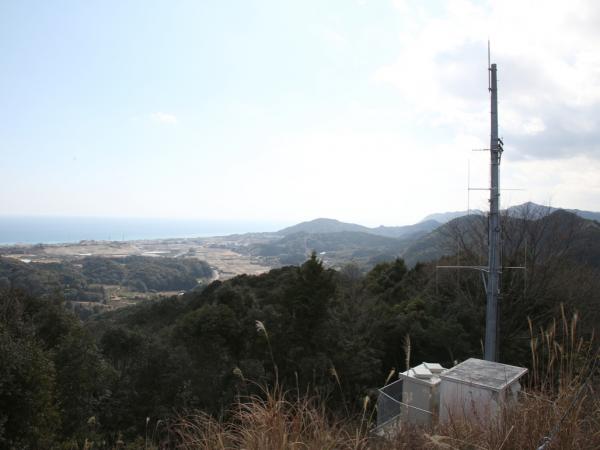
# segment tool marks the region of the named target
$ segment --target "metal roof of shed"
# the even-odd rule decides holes
[[[485,388],[497,391],[501,391],[524,375],[528,370],[525,368],[498,363],[474,358],[471,358],[440,374],[440,379],[445,380],[452,381]]]

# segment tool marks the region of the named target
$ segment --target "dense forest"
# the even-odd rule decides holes
[[[436,266],[455,263],[459,256],[462,264],[476,263],[482,256],[476,232],[471,230],[469,242],[461,238],[467,230],[459,229],[453,237],[461,253],[437,261],[408,268],[401,258],[380,263],[366,273],[353,263],[338,271],[326,268],[315,253],[299,266],[286,266],[259,276],[240,276],[224,282],[215,281],[202,290],[97,315],[83,324],[64,308],[59,292],[52,298],[38,298],[34,293],[18,291],[16,283],[3,289],[0,305],[0,446],[6,448],[79,448],[86,440],[111,449],[119,439],[131,443],[148,435],[148,427],[160,434],[160,426],[182,411],[202,411],[216,417],[227,417],[232,403],[241,396],[261,393],[259,385],[280,385],[293,392],[314,394],[325,401],[331,416],[360,410],[365,395],[372,396],[393,369],[404,370],[407,363],[438,362],[447,367],[466,358],[481,356],[485,308],[485,301],[479,273],[439,270]],[[526,265],[527,270],[506,270],[503,275],[500,358],[503,362],[530,366],[530,319],[536,328],[548,325],[562,310],[579,312],[581,331],[588,338],[600,318],[598,291],[600,278],[588,245],[582,245],[590,230],[557,215],[549,221],[520,221],[505,230],[505,260],[508,266]],[[121,273],[111,262],[86,261],[80,271],[95,282],[123,282],[134,269]]]
[[[199,278],[210,278],[213,272],[206,262],[194,259],[136,256],[128,256],[123,258],[89,257],[68,261],[45,263],[25,263],[13,258],[0,257],[0,287],[6,290],[11,288],[18,289],[38,297],[52,297],[59,294],[67,300],[78,301],[100,302],[104,300],[102,285],[114,285],[127,287],[140,292],[153,291],[189,290],[197,286]]]

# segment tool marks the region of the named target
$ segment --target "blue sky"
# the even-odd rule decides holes
[[[470,149],[485,146],[489,132],[486,62],[487,38],[492,38],[493,57],[499,65],[501,134],[505,135],[504,186],[524,188],[522,193],[511,191],[504,196],[504,206],[530,200],[546,204],[595,210],[600,192],[600,153],[596,139],[600,98],[598,14],[594,1],[548,2],[497,2],[341,1],[89,1],[5,1],[0,3],[0,155],[2,159],[0,214],[23,214],[191,218],[231,220],[297,221],[325,216],[372,225],[412,223],[431,212],[466,209],[466,169],[470,160],[472,184],[487,183],[486,159]],[[485,196],[473,193],[470,206],[485,207]]]

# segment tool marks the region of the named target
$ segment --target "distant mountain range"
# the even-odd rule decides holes
[[[527,202],[519,205],[509,207],[506,211],[511,217],[535,217],[549,214],[555,211],[562,210],[570,212],[580,217],[590,220],[600,221],[600,212],[596,212],[574,209],[559,208],[541,205],[531,202]],[[422,222],[432,220],[444,224],[454,219],[468,215],[484,215],[485,213],[477,208],[469,211],[457,211],[431,214],[425,217]]]
[[[432,220],[440,223],[441,224],[446,223],[454,219],[468,215],[472,214],[475,215],[481,215],[485,214],[480,210],[476,209],[475,210],[463,211],[459,211],[439,213],[434,213],[429,215],[425,217],[422,221],[428,221]]]
[[[555,208],[555,207],[539,205],[532,202],[526,202],[526,203],[508,208],[508,212],[510,216],[523,218],[541,216],[547,215],[556,211],[563,210],[575,214],[575,215],[588,220],[600,221],[600,212],[595,212],[575,209]]]
[[[311,221],[304,222],[282,229],[277,233],[286,236],[301,232],[312,234],[316,234],[342,232],[358,232],[393,238],[397,238],[406,237],[410,235],[414,237],[428,233],[441,225],[443,223],[433,220],[425,220],[412,225],[400,226],[382,226],[371,228],[356,224],[341,222],[335,219],[319,218]]]
[[[485,232],[486,222],[484,213],[479,210],[432,213],[422,221],[412,225],[402,226],[381,226],[372,228],[352,223],[347,223],[332,219],[322,218],[300,223],[283,229],[275,233],[275,238],[267,243],[260,243],[248,246],[245,251],[268,260],[271,265],[297,264],[303,261],[311,251],[316,251],[327,264],[334,267],[339,267],[351,261],[367,267],[381,261],[401,257],[411,266],[419,262],[428,262],[456,252],[456,248],[449,237],[460,234],[468,241],[478,238],[482,241],[478,245],[485,245]],[[600,262],[600,223],[600,213],[591,211],[569,210],[544,206],[529,202],[508,208],[505,212],[507,222],[548,220],[561,223],[577,217],[579,228],[587,230],[588,234],[584,240],[587,246],[579,246],[579,253],[588,255],[587,260]],[[597,237],[598,243],[593,242]]]
[[[331,233],[344,231],[368,233],[388,237],[399,238],[413,235],[429,233],[438,227],[455,219],[469,215],[481,216],[485,213],[477,208],[469,211],[458,211],[430,214],[421,221],[412,225],[398,226],[382,226],[371,228],[357,224],[344,222],[327,218],[320,218],[300,223],[280,230],[276,234],[288,235],[300,232],[312,234],[317,233]],[[558,208],[540,205],[532,202],[527,202],[520,205],[512,206],[505,211],[510,217],[534,218],[549,214],[558,210],[567,211],[585,219],[600,221],[600,212],[596,212],[574,209]]]

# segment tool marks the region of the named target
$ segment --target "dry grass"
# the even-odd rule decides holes
[[[202,413],[182,416],[168,426],[163,448],[187,449],[239,449],[256,450],[311,449],[393,449],[493,449],[498,450],[537,449],[549,435],[552,439],[545,449],[600,449],[600,401],[593,387],[599,383],[593,377],[598,368],[598,357],[591,340],[586,341],[577,337],[577,314],[568,320],[563,310],[562,317],[537,333],[530,323],[532,360],[528,389],[521,394],[518,404],[506,407],[496,419],[484,421],[453,421],[427,429],[403,426],[392,439],[384,440],[369,433],[372,424],[372,411],[366,398],[361,417],[333,420],[320,400],[313,397],[288,400],[285,392],[278,386],[272,389],[264,389],[263,395],[250,397],[239,401],[232,410],[230,419],[222,422]]]
[[[201,413],[183,416],[174,422],[168,429],[168,440],[171,447],[184,450],[219,449],[274,450],[287,449],[366,449],[366,427],[351,427],[348,423],[332,421],[328,418],[323,404],[317,398],[304,398],[292,401],[288,401],[284,392],[279,388],[264,391],[264,396],[252,396],[238,403],[232,412],[232,417],[227,421],[218,421],[208,415]]]
[[[565,394],[552,403],[547,396],[527,394],[515,408],[505,410],[500,419],[486,423],[461,421],[450,423],[427,430],[414,427],[403,427],[393,439],[386,440],[370,435],[365,425],[369,421],[332,421],[316,400],[305,399],[288,402],[281,391],[267,394],[265,398],[253,397],[239,403],[229,421],[219,421],[203,413],[181,417],[169,427],[167,448],[186,450],[240,449],[255,450],[312,449],[374,449],[494,449],[499,450],[536,449],[561,418],[573,400],[573,394]],[[570,412],[548,449],[600,449],[600,407],[598,400],[588,395],[582,398]]]
[[[515,407],[505,409],[498,419],[486,423],[465,421],[448,423],[436,430],[437,434],[446,438],[446,442],[453,443],[450,448],[513,449],[537,449],[556,426],[560,422],[560,429],[549,444],[547,449],[595,449],[600,448],[600,406],[591,396],[581,397],[575,402],[575,406],[571,408],[576,392],[565,392],[553,401],[547,395],[526,393]]]
[[[556,318],[546,329],[541,328],[535,333],[532,322],[528,319],[530,334],[530,344],[532,361],[531,366],[530,387],[552,395],[571,389],[575,385],[579,385],[587,375],[596,361],[598,354],[594,346],[594,335],[587,340],[578,335],[578,314],[574,313],[569,320],[561,304],[561,316],[557,322]]]

